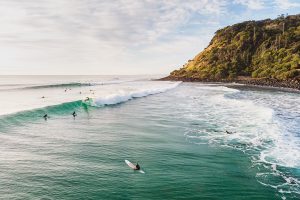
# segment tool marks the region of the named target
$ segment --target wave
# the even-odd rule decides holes
[[[91,99],[91,101],[87,102],[83,100],[77,100],[63,103],[55,105],[51,105],[41,108],[36,108],[28,110],[25,110],[10,114],[7,114],[0,116],[0,127],[7,127],[7,124],[12,123],[20,123],[28,121],[32,121],[37,119],[41,119],[43,115],[47,113],[51,116],[56,115],[69,115],[75,110],[83,106],[86,110],[86,106],[101,107],[105,105],[109,105],[118,104],[129,100],[134,98],[143,97],[150,95],[161,93],[174,88],[178,86],[182,82],[178,82],[164,87],[155,88],[142,90],[134,92],[124,92],[121,94],[115,94],[111,95],[101,98]]]
[[[38,89],[57,88],[67,88],[84,87],[102,85],[108,85],[119,84],[127,82],[131,82],[131,80],[107,80],[109,81],[95,82],[86,83],[78,82],[65,83],[49,84],[35,85],[31,85],[27,86],[22,84],[14,84],[0,85],[0,90],[14,90],[33,89]],[[4,88],[1,88],[2,87]]]
[[[21,89],[39,89],[54,88],[58,88],[75,87],[90,86],[94,85],[91,83],[87,83],[71,82],[73,83],[68,83],[56,84],[40,85],[35,86],[31,86],[20,88]]]
[[[162,93],[175,88],[180,84],[181,84],[181,82],[171,83],[170,85],[158,88],[146,89],[138,90],[140,91],[128,92],[122,91],[117,94],[113,94],[103,97],[93,98],[89,98],[89,101],[83,100],[83,104],[84,103],[90,106],[98,107],[102,107],[106,105],[112,105],[122,103],[131,100],[131,99],[143,97],[155,94]]]
[[[240,91],[237,89],[231,88],[224,86],[218,86],[211,84],[211,86],[207,85],[203,86],[198,86],[197,89],[205,90],[214,91],[219,91],[230,92],[235,93]]]
[[[279,193],[283,194],[288,191],[294,194],[300,194],[300,178],[287,172],[295,170],[300,167],[300,149],[299,140],[292,134],[285,130],[283,125],[277,120],[275,111],[272,107],[261,105],[254,101],[246,99],[238,99],[244,96],[239,92],[218,87],[213,88],[205,86],[201,89],[212,91],[224,91],[215,93],[208,92],[209,96],[205,96],[206,100],[202,103],[201,107],[206,110],[207,118],[203,119],[199,116],[193,114],[192,119],[199,119],[198,125],[186,129],[185,136],[187,141],[196,144],[200,144],[217,145],[241,151],[250,157],[253,164],[258,170],[256,177],[261,184],[275,188]],[[277,177],[281,177],[278,182],[271,184]],[[233,133],[227,135],[226,130]]]
[[[81,100],[77,100],[79,101],[66,102],[61,104],[44,107],[30,110],[26,110],[11,114],[8,114],[0,116],[0,126],[2,129],[9,127],[9,125],[13,124],[14,126],[17,125],[21,125],[25,123],[34,121],[38,119],[44,119],[42,118],[45,114],[49,114],[51,116],[60,115],[58,116],[65,115],[71,115],[72,112],[82,106],[82,104]]]

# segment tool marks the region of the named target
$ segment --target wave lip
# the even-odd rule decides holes
[[[240,90],[224,86],[208,85],[202,85],[204,86],[199,86],[198,89],[213,91],[229,92],[234,93],[240,92]]]
[[[28,86],[20,84],[1,85],[0,86],[0,87],[4,87],[5,90],[15,90],[34,89],[40,89],[59,88],[66,88],[85,87],[89,86],[106,85],[120,84],[123,83],[130,82],[130,80],[108,80],[110,81],[94,82],[78,82],[60,83],[47,84],[35,85],[30,85]]]
[[[92,84],[90,83],[83,83],[77,82],[73,82],[71,83],[65,83],[57,84],[41,85],[32,86],[21,88],[22,89],[36,89],[51,88],[67,87],[73,87],[88,86],[92,86]]]
[[[144,89],[136,91],[130,92],[126,92],[122,91],[116,94],[113,94],[108,96],[97,98],[91,99],[93,100],[87,101],[83,100],[83,103],[85,103],[91,106],[100,107],[107,105],[112,105],[122,103],[131,100],[131,99],[143,97],[156,94],[165,92],[172,89],[176,88],[182,82],[175,82],[177,83],[173,83],[167,86],[156,88]]]

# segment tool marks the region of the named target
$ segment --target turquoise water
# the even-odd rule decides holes
[[[47,78],[43,78],[43,84],[35,79],[35,83],[25,77],[21,85],[6,84],[8,79],[13,83],[15,78],[2,79],[1,96],[14,96],[11,100],[2,99],[1,105],[6,104],[6,109],[0,117],[0,195],[2,199],[300,199],[300,131],[299,94],[270,90],[261,90],[233,85],[228,86],[193,83],[176,83],[149,81],[143,77],[86,77],[82,80],[77,77],[51,77],[51,88]],[[131,170],[125,163],[125,159],[139,163],[146,174]],[[87,95],[94,101],[87,105],[82,101]],[[41,117],[46,113],[51,117],[46,121]],[[71,114],[75,110],[78,115],[74,120]],[[233,132],[233,134],[226,134],[225,130]],[[71,82],[75,85],[64,85]],[[47,98],[41,99],[42,94]],[[33,87],[41,85],[46,87]]]

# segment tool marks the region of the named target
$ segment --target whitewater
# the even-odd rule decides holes
[[[33,80],[28,78],[27,82],[22,84],[4,84],[0,85],[0,89],[1,101],[4,102],[0,104],[0,115],[4,115],[35,109],[62,104],[68,102],[74,102],[83,100],[89,97],[93,102],[93,106],[102,106],[116,104],[124,102],[134,98],[142,97],[163,92],[176,87],[181,83],[179,82],[175,83],[158,81],[149,83],[146,78],[136,81],[137,77],[123,77],[121,81],[120,79],[115,77],[103,77],[97,80],[98,79],[83,80],[79,78],[78,79],[74,78],[71,82],[65,82],[62,80],[51,80],[51,77],[45,80]],[[14,76],[8,81],[16,81]]]
[[[214,84],[153,81],[156,77],[146,76],[1,76],[0,81],[0,177],[0,196],[6,199],[33,199],[37,198],[62,199],[206,199],[300,199],[300,93],[283,91],[276,89],[254,88],[236,84]],[[146,174],[142,176],[129,170],[123,161],[127,159],[140,163]],[[50,117],[46,122],[42,116],[47,113]],[[78,115],[75,119],[71,115],[75,110]]]

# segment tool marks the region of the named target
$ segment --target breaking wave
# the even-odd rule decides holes
[[[84,87],[102,85],[110,85],[119,84],[127,82],[131,82],[133,80],[108,80],[110,81],[94,82],[84,83],[80,82],[62,83],[54,84],[50,84],[32,85],[14,84],[1,85],[2,89],[1,87],[0,90],[11,90],[36,89],[40,89],[59,88],[69,88]]]
[[[83,105],[86,106],[86,105],[96,107],[101,107],[107,105],[119,104],[120,103],[125,102],[134,98],[145,97],[151,95],[165,92],[172,89],[176,88],[181,82],[177,82],[175,83],[171,83],[164,86],[157,86],[150,89],[143,89],[136,91],[132,91],[122,92],[105,96],[100,98],[90,98],[90,101],[78,100],[71,101],[58,104],[45,106],[45,107],[21,110],[21,111],[9,114],[0,115],[0,127],[10,122],[13,122],[30,120],[30,121],[41,118],[45,113],[52,115],[65,115],[65,114],[69,115],[76,109]]]
[[[206,111],[205,118],[193,115],[192,118],[199,118],[199,127],[188,128],[185,134],[187,141],[192,143],[199,144],[220,145],[228,148],[232,148],[243,152],[250,157],[252,162],[259,170],[256,177],[261,184],[277,189],[282,195],[283,200],[286,194],[290,193],[295,196],[300,194],[300,177],[291,175],[286,173],[287,170],[294,170],[300,167],[300,150],[299,139],[285,129],[281,121],[277,120],[275,111],[271,108],[248,99],[239,99],[239,90],[223,87],[215,86],[214,88],[205,86],[199,88],[203,90],[206,98],[205,102],[202,102],[201,108]],[[216,92],[211,96],[212,91]]]
[[[101,107],[107,105],[112,105],[122,103],[130,100],[136,98],[145,97],[151,95],[165,92],[172,89],[176,88],[181,82],[175,82],[177,83],[173,83],[166,86],[156,87],[158,88],[143,89],[136,91],[128,92],[130,91],[120,91],[120,92],[116,94],[112,94],[107,96],[95,98],[91,98],[87,101],[83,100],[83,104],[84,103],[90,106]]]

